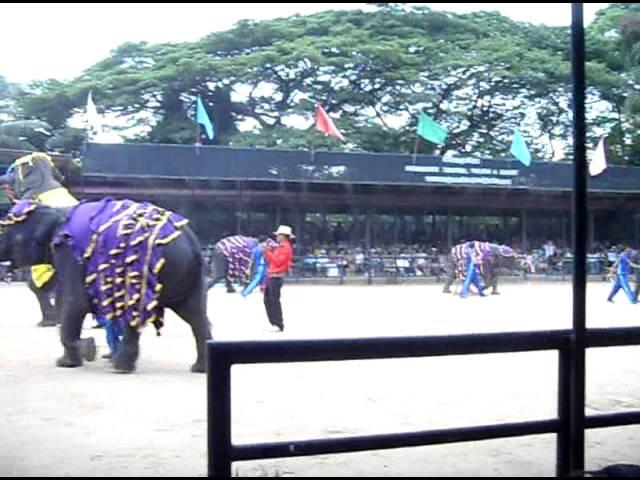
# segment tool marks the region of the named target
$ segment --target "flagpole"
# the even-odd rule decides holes
[[[84,180],[84,164],[86,160],[88,145],[90,138],[90,129],[92,128],[89,121],[89,100],[91,97],[91,102],[93,102],[90,90],[87,96],[87,104],[85,107],[85,119],[86,123],[83,146],[82,147],[80,172],[81,190],[81,198],[84,198],[85,191]]]
[[[199,150],[201,144],[200,141],[200,136],[199,125],[197,115],[197,100],[196,98],[195,109],[195,148],[196,156],[199,156],[200,151]],[[191,177],[188,183],[191,188],[191,201],[194,202],[195,200],[194,188],[195,182],[195,160],[191,164],[190,173]]]
[[[88,132],[85,132],[85,137],[81,155],[80,168],[81,198],[84,198],[85,194],[84,168],[84,163],[85,165],[86,160],[88,145]]]
[[[195,126],[195,143],[196,155],[199,156],[199,150],[201,143],[200,144],[200,139],[199,124],[196,118]],[[197,104],[196,107],[196,113],[197,112],[197,108]],[[197,118],[197,113],[196,116]]]
[[[416,135],[416,138],[414,143],[413,156],[412,161],[414,165],[416,163],[417,155],[417,151],[419,143],[419,139],[420,139],[419,135]]]

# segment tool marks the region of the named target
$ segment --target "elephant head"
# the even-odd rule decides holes
[[[515,251],[510,247],[506,245],[489,244],[489,250],[493,261],[496,267],[502,270],[513,271],[517,271],[521,269],[518,257]]]
[[[64,221],[65,215],[61,209],[56,209],[44,206],[31,201],[24,200],[17,202],[6,216],[0,220],[0,261],[11,261],[17,268],[41,264],[50,263],[52,255],[51,244],[54,235],[57,229]]]

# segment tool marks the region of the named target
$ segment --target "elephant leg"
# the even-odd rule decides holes
[[[41,291],[34,292],[39,303],[42,316],[42,320],[36,325],[43,327],[56,326],[58,323],[55,313],[55,308],[51,302],[51,296],[49,292],[44,290],[39,290]]]
[[[206,372],[206,342],[211,339],[210,323],[207,316],[207,305],[206,292],[202,287],[202,280],[188,297],[183,301],[170,307],[174,312],[190,325],[195,339],[197,351],[197,357],[196,361],[191,368],[191,372],[202,373]]]
[[[228,277],[226,277],[225,280],[225,284],[227,292],[228,293],[236,293],[236,291]]]
[[[81,339],[82,324],[86,314],[90,311],[90,305],[84,286],[84,280],[83,267],[75,259],[69,247],[61,247],[56,253],[54,266],[59,274],[58,279],[54,286],[55,296],[55,312],[61,323],[60,334],[64,352],[63,356],[57,360],[57,367],[77,367],[83,364],[83,356],[88,360],[95,358],[95,352],[90,339]]]
[[[66,307],[61,309],[61,317],[62,321],[61,328],[61,339],[64,349],[64,353],[62,357],[57,360],[57,366],[62,367],[77,367],[82,365],[83,361],[83,353],[86,357],[88,345],[83,345],[81,338],[82,323],[85,313],[73,308]]]
[[[448,274],[447,275],[445,279],[445,283],[443,289],[443,293],[450,293],[451,291],[450,289],[453,283],[454,283],[454,279],[452,275]]]
[[[221,251],[216,248],[212,255],[212,265],[210,273],[210,279],[207,285],[207,289],[211,288],[220,281],[224,279],[227,290],[233,289],[230,283],[227,279],[228,267],[228,261],[225,255]]]
[[[139,343],[140,333],[138,329],[127,325],[124,334],[122,342],[118,346],[117,352],[113,358],[113,366],[116,371],[123,373],[132,373],[136,367],[136,362],[139,356]]]
[[[84,360],[91,362],[95,360],[97,353],[97,349],[95,341],[93,337],[87,338],[81,338],[79,341],[79,346],[81,355]]]
[[[491,295],[499,295],[498,288],[498,275],[494,275],[491,280],[491,282],[492,290]]]
[[[443,293],[451,293],[451,287],[455,280],[456,274],[454,266],[447,264],[445,267],[445,283],[443,289]]]
[[[29,273],[27,281],[29,289],[33,292],[37,299],[39,304],[42,317],[41,321],[36,325],[40,327],[46,327],[58,325],[55,308],[52,304],[51,293],[52,295],[52,284],[53,280],[51,280],[41,288],[36,287],[31,274]]]

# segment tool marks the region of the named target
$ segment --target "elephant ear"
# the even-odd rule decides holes
[[[505,245],[501,245],[499,248],[500,255],[504,257],[515,257],[515,251],[510,247]]]
[[[54,235],[64,216],[61,212],[54,208],[41,206],[34,213],[33,218],[35,225],[33,233],[33,238],[36,243],[44,245],[50,245]]]
[[[12,260],[20,267],[49,262],[51,254],[49,246],[63,215],[55,209],[32,202],[20,201],[0,223],[11,235],[13,246]]]

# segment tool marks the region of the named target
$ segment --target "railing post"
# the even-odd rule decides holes
[[[556,477],[566,477],[570,475],[571,469],[570,463],[571,449],[570,424],[571,417],[571,350],[568,348],[561,348],[558,352],[558,411],[559,427],[556,439]]]
[[[211,340],[207,345],[207,392],[208,414],[207,430],[208,440],[208,477],[231,477],[232,456],[231,433],[231,364],[227,357]]]
[[[585,404],[586,288],[586,251],[588,231],[587,198],[587,169],[585,141],[586,137],[585,106],[585,46],[582,3],[572,3],[571,52],[573,88],[574,163],[573,234],[574,253],[573,290],[573,326],[574,340],[571,367],[571,444],[570,465],[572,473],[584,471],[585,449]]]

